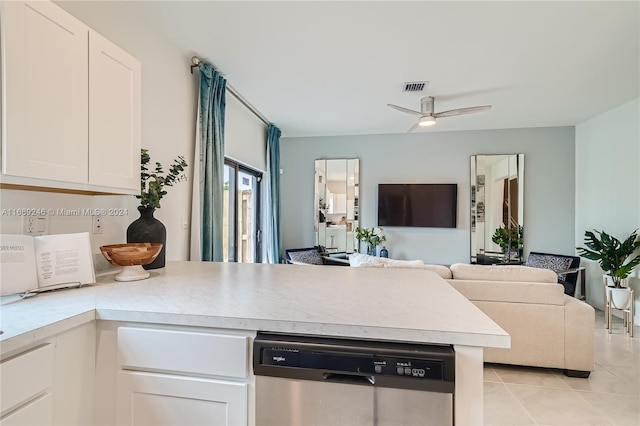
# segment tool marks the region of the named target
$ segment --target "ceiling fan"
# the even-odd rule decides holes
[[[418,121],[409,131],[411,131],[418,127],[423,127],[430,126],[436,123],[437,118],[447,117],[473,113],[489,110],[491,109],[491,105],[478,106],[455,109],[436,113],[434,111],[434,96],[427,96],[422,98],[421,99],[421,110],[417,111],[392,104],[386,104],[390,107],[403,112],[419,116],[420,117]]]

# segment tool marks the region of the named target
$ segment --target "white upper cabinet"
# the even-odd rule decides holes
[[[118,193],[137,193],[139,188],[141,133],[141,66],[138,60],[88,27],[50,1],[2,1],[2,24],[3,96],[2,183]]]
[[[4,53],[5,86],[5,134],[3,140],[3,174],[85,183],[88,177],[88,109],[87,105],[88,93],[88,27],[50,2],[32,2],[12,1],[3,3]]]
[[[141,98],[141,66],[139,61],[99,34],[92,31],[89,38],[89,179],[92,184],[138,189],[140,185]]]

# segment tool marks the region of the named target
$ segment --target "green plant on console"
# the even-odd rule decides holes
[[[580,256],[592,260],[597,261],[602,269],[610,276],[616,288],[621,288],[621,281],[629,276],[636,266],[640,265],[640,253],[634,257],[630,257],[640,248],[640,239],[637,239],[637,230],[633,231],[631,235],[625,240],[621,241],[603,231],[592,230],[594,231],[585,231],[585,243],[586,247],[576,247]]]
[[[363,228],[357,227],[355,231],[355,236],[357,240],[365,242],[369,247],[375,247],[385,241],[386,241],[386,237],[382,229],[383,228]]]
[[[522,247],[523,243],[523,227],[519,225],[517,226],[513,226],[508,230],[502,226],[496,229],[492,237],[492,241],[503,249],[503,251],[507,251],[509,249],[516,249]]]
[[[160,162],[156,162],[154,170],[149,170],[148,166],[151,160],[147,149],[141,149],[141,188],[140,195],[136,195],[136,198],[140,199],[140,206],[143,208],[160,208],[160,201],[167,193],[164,187],[172,186],[176,183],[187,179],[184,170],[188,166],[183,156],[177,157],[169,168],[169,172],[165,173]]]

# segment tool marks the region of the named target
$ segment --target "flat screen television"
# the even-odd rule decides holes
[[[457,216],[457,184],[378,184],[378,226],[456,228]]]

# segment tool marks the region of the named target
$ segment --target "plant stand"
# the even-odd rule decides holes
[[[613,286],[613,282],[610,276],[606,274],[602,275],[603,280],[604,310],[605,315],[604,316],[604,323],[606,328],[609,329],[609,315],[610,317],[608,300],[609,296],[608,289],[610,288],[609,285]],[[628,278],[624,278],[621,282],[622,287],[629,287]],[[633,301],[633,297],[631,300]]]
[[[625,332],[629,334],[630,337],[633,337],[634,303],[634,291],[629,288],[630,296],[630,301],[625,308],[625,306],[616,306],[613,300],[612,289],[607,289],[606,293],[605,319],[609,335],[612,333],[612,309],[622,310],[623,314],[623,324]]]

